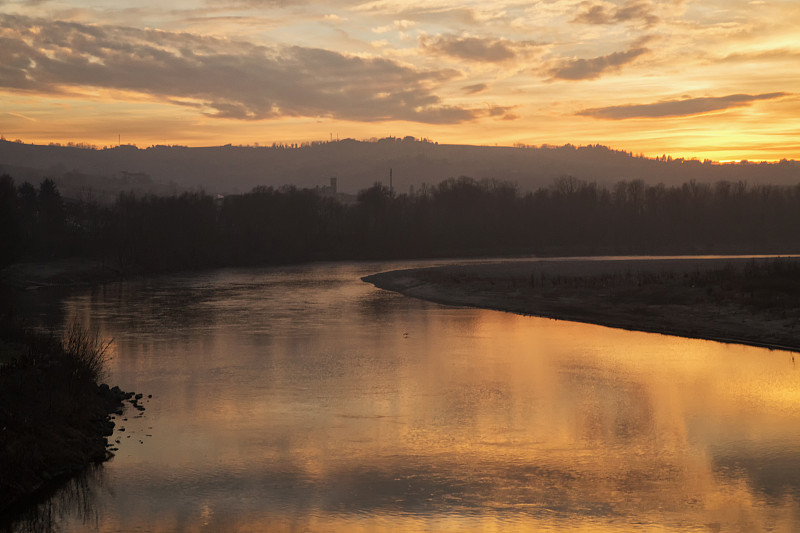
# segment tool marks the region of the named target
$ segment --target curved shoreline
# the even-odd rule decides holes
[[[793,303],[791,290],[768,285],[776,278],[767,271],[778,260],[766,258],[728,258],[711,258],[539,260],[460,265],[392,271],[365,276],[362,280],[382,289],[441,304],[483,308],[519,314],[588,323],[617,328],[800,352],[800,308]],[[779,259],[791,267],[794,282],[800,272],[800,259]]]

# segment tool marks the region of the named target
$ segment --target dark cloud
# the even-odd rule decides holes
[[[788,93],[780,92],[775,92],[756,95],[738,94],[721,97],[703,97],[666,101],[649,104],[639,104],[587,109],[577,113],[579,115],[605,119],[618,120],[634,118],[658,118],[663,117],[686,116],[746,106],[755,101],[773,99],[788,96]]]
[[[476,62],[498,63],[510,60],[516,59],[527,50],[540,46],[538,43],[527,41],[512,41],[505,39],[478,37],[469,37],[450,35],[440,35],[435,37],[420,37],[420,44],[428,52]]]
[[[586,80],[595,79],[607,72],[612,72],[618,70],[624,65],[630,63],[649,50],[644,47],[636,47],[623,52],[617,52],[604,56],[597,57],[589,59],[576,59],[563,61],[557,66],[550,70],[551,76],[556,79],[569,80]]]
[[[628,22],[642,22],[649,26],[659,21],[658,17],[652,14],[650,4],[646,2],[634,1],[626,3],[624,6],[609,9],[605,4],[585,1],[581,3],[582,11],[571,21],[587,24],[593,24],[604,25]]]
[[[384,59],[351,57],[327,50],[299,47],[274,48],[182,33],[50,21],[12,16],[0,16],[0,88],[63,94],[81,86],[138,92],[170,102],[197,107],[209,116],[252,120],[291,116],[325,117],[361,121],[403,120],[427,123],[457,123],[487,116],[488,110],[443,105],[434,91],[442,83],[459,76],[454,70],[419,70]]]
[[[516,120],[519,116],[509,112],[513,109],[518,106],[488,106],[485,113],[492,117],[498,117],[503,120]]]
[[[484,91],[488,89],[488,85],[484,83],[478,83],[480,84],[475,84],[462,87],[463,91],[468,94],[476,94]]]
[[[511,42],[503,39],[493,39],[473,37],[461,37],[448,35],[432,38],[422,38],[421,43],[424,48],[429,51],[471,61],[484,62],[501,62],[516,58],[516,53]]]

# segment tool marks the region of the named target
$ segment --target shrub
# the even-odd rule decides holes
[[[77,322],[73,322],[69,327],[62,341],[62,345],[66,362],[73,367],[73,372],[81,378],[86,378],[94,382],[99,382],[105,374],[105,366],[109,358],[109,349],[114,339],[105,340],[100,338],[98,331],[91,331],[83,327]]]

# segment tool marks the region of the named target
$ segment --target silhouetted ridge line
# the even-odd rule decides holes
[[[516,182],[522,191],[532,191],[550,184],[552,180],[564,175],[608,185],[624,180],[644,179],[648,184],[676,185],[692,180],[711,183],[719,181],[784,184],[796,183],[800,178],[800,166],[797,162],[716,164],[709,161],[645,157],[599,145],[581,146],[515,146],[511,147],[448,145],[407,137],[368,141],[343,140],[263,147],[227,146],[211,147],[153,146],[141,149],[124,145],[101,149],[73,146],[42,146],[0,141],[0,170],[35,183],[46,177],[54,179],[64,189],[68,184],[68,175],[97,177],[93,181],[95,191],[101,189],[105,179],[137,180],[144,191],[161,193],[200,189],[225,194],[246,192],[259,185],[278,187],[287,184],[305,188],[326,184],[331,177],[337,176],[340,191],[353,194],[372,185],[377,180],[386,180],[389,168],[393,168],[394,188],[400,193],[437,183],[447,177],[468,176]]]

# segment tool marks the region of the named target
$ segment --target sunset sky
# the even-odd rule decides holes
[[[460,0],[305,0],[114,0],[0,0],[0,135],[33,143],[82,142],[101,146],[118,144],[178,144],[191,146],[289,143],[337,138],[364,138],[411,135],[445,143],[500,145],[525,144],[602,144],[636,153],[730,160],[800,159],[800,3],[796,0],[544,0],[483,2]]]

